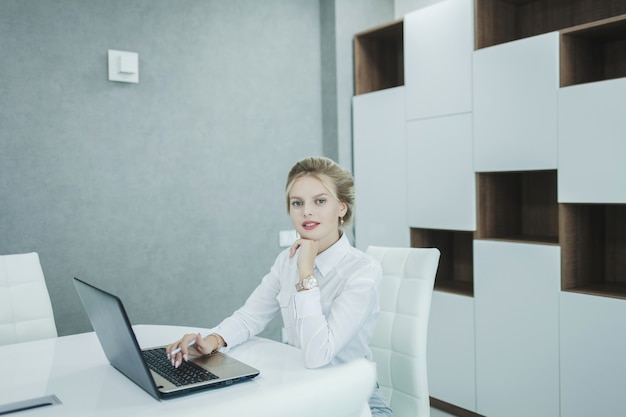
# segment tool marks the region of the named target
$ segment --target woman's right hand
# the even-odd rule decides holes
[[[200,356],[212,353],[218,347],[218,343],[215,337],[208,337],[204,339],[202,338],[200,333],[195,334],[185,334],[182,339],[171,344],[166,347],[166,353],[173,366],[177,368],[181,365],[182,361],[188,361],[190,356]],[[189,343],[195,339],[195,344],[189,347]],[[179,352],[174,354],[170,353],[180,348]]]
[[[297,265],[300,279],[302,280],[308,276],[313,274],[314,270],[315,260],[319,250],[319,242],[317,241],[300,238],[290,247],[290,258],[294,257],[298,250],[300,251],[298,256]]]

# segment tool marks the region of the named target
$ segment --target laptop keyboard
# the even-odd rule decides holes
[[[191,362],[187,362],[183,361],[179,368],[173,367],[165,352],[165,348],[157,348],[143,351],[144,358],[149,368],[159,374],[178,387],[206,381],[219,378],[218,376]]]

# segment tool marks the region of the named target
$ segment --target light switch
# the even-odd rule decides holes
[[[138,57],[138,53],[132,52],[113,50],[108,50],[108,70],[109,80],[112,81],[135,83],[139,83]]]
[[[119,66],[119,72],[126,74],[135,74],[137,71],[137,58],[129,54],[121,54],[118,56]]]

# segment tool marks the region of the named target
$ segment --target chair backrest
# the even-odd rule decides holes
[[[297,382],[281,385],[259,386],[257,391],[246,396],[245,400],[234,403],[220,404],[210,411],[212,415],[221,416],[288,417],[364,417],[371,416],[369,409],[368,402],[375,385],[376,372],[374,364],[365,359],[359,359],[349,363],[328,368],[313,369],[309,371],[307,377]]]
[[[391,248],[370,246],[366,252],[381,263],[383,271],[383,279],[380,291],[380,316],[370,345],[377,365],[378,382],[390,402],[395,417],[430,417],[430,407],[427,375],[427,333],[429,316],[435,277],[439,262],[440,252],[435,248]]]
[[[57,331],[50,299],[39,258],[38,253],[26,253],[0,256],[0,345],[57,337]]]

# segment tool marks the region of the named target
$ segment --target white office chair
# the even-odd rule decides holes
[[[0,256],[0,345],[57,337],[57,332],[52,308],[38,254],[33,253]]]
[[[383,279],[380,298],[380,316],[370,345],[377,365],[378,383],[390,402],[395,417],[430,417],[430,406],[427,373],[427,333],[429,316],[435,277],[439,262],[440,252],[437,248],[390,248],[370,246],[366,252],[381,262],[383,270]]]
[[[372,363],[364,359],[359,359],[349,363],[328,368],[312,369],[307,377],[296,383],[274,386],[260,386],[253,394],[247,394],[244,400],[234,403],[216,405],[216,409],[211,409],[211,415],[222,416],[289,417],[360,417],[371,416],[369,409],[368,400],[375,385],[376,372],[375,367]]]

